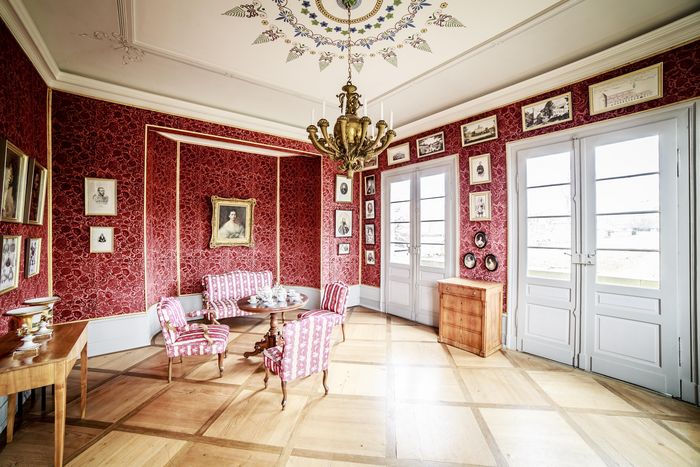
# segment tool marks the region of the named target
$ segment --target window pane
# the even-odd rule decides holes
[[[597,216],[597,248],[636,249],[655,250],[659,250],[659,214],[653,214],[615,215],[609,215]]]
[[[406,223],[390,223],[390,242],[406,243],[410,243],[410,224]]]
[[[390,222],[408,222],[410,219],[410,201],[406,201],[404,202],[392,203],[390,206]]]
[[[528,248],[527,253],[527,275],[530,277],[536,277],[561,280],[570,280],[571,257],[567,255],[569,251],[564,249],[560,250],[544,249]]]
[[[659,288],[659,252],[603,251],[598,250],[596,261],[596,281],[600,284],[606,284],[657,289]]]
[[[644,173],[659,172],[658,141],[658,134],[653,136],[595,147],[596,179],[615,177]]]
[[[408,265],[410,261],[409,249],[408,244],[402,244],[390,243],[390,263],[403,264]]]
[[[445,220],[445,198],[436,198],[434,199],[426,199],[420,201],[420,214],[421,220]]]
[[[445,260],[445,249],[444,245],[421,245],[421,266],[439,268],[444,268]]]
[[[405,181],[393,182],[390,185],[390,202],[401,201],[405,201],[410,199],[410,180],[403,180]]]
[[[527,179],[526,184],[528,187],[566,183],[570,183],[570,159],[569,152],[545,156],[528,158],[526,164],[526,169]]]
[[[443,173],[427,176],[420,177],[420,195],[421,199],[435,197],[441,197],[445,196],[445,174]]]
[[[528,223],[527,240],[528,246],[570,248],[571,244],[571,217],[563,217],[561,218],[538,218],[528,219]]]
[[[421,243],[437,243],[444,244],[445,240],[445,221],[434,221],[432,222],[421,222]]]
[[[606,213],[634,212],[643,211],[659,211],[659,175],[651,175],[601,181],[596,181],[596,210],[597,214]]]
[[[571,207],[570,185],[541,188],[531,188],[527,190],[527,213],[528,217],[550,215],[570,215]]]

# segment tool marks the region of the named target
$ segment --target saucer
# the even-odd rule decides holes
[[[250,304],[255,305],[261,302],[259,301],[261,300],[254,300],[254,301],[249,299],[248,302]]]

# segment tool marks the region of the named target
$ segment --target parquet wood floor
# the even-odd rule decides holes
[[[81,421],[76,413],[79,380],[71,376],[68,389],[69,407],[66,432],[66,464],[71,465],[185,466],[208,465],[351,466],[374,465],[407,466],[499,465],[506,466],[651,465],[700,466],[700,409],[631,385],[518,352],[501,351],[485,359],[437,342],[437,330],[358,307],[347,317],[347,341],[342,344],[339,326],[335,332],[329,375],[330,394],[324,398],[319,374],[290,384],[287,410],[280,412],[281,390],[276,376],[264,390],[260,357],[242,357],[266,328],[266,317],[231,320],[232,334],[224,377],[219,379],[213,360],[193,357],[173,366],[174,383],[167,384],[167,361],[159,335],[151,346],[89,359],[88,417]],[[0,466],[52,465],[53,418],[50,393],[46,410],[42,412],[38,399],[27,403],[12,445],[0,445]]]

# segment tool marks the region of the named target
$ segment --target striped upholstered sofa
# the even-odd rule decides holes
[[[260,289],[266,286],[272,287],[272,273],[268,271],[253,272],[238,270],[222,274],[214,274],[206,275],[202,278],[204,309],[190,312],[187,316],[194,317],[205,317],[212,322],[218,323],[218,319],[251,315],[239,309],[236,303],[239,299],[256,293]]]

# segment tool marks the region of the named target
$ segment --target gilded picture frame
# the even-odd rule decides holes
[[[493,115],[488,117],[461,125],[460,130],[462,145],[464,147],[488,141],[494,140],[498,138],[498,132],[497,115]]]
[[[114,253],[114,227],[98,226],[90,226],[90,253]]]
[[[236,246],[253,247],[254,208],[257,200],[253,198],[248,199],[226,198],[215,196],[211,196],[212,210],[212,221],[211,219],[212,230],[210,242],[210,249],[227,246]]]
[[[470,185],[484,184],[492,182],[491,171],[491,166],[490,153],[469,157],[469,175]]]
[[[85,177],[84,184],[85,216],[117,216],[117,180],[100,178]]]
[[[40,270],[41,256],[41,238],[26,238],[25,255],[25,277],[29,278],[39,274]]]
[[[521,107],[523,133],[529,131],[571,121],[573,118],[572,92],[568,92],[562,94],[550,97]]]
[[[2,147],[2,156],[1,158],[3,166],[0,176],[2,190],[0,202],[0,220],[4,222],[22,223],[24,219],[24,210],[25,188],[27,173],[28,157],[16,146],[6,139],[1,141]]]
[[[34,225],[43,225],[43,221],[45,206],[48,170],[40,164],[35,159],[31,159],[28,164],[24,208],[24,223]]]
[[[656,64],[610,79],[589,86],[589,106],[590,116],[634,105],[663,97],[663,61]]]
[[[0,235],[0,243],[2,246],[2,253],[0,259],[0,295],[1,295],[17,288],[19,284],[19,272],[21,253],[21,241],[22,237],[18,235]]]
[[[481,192],[473,192],[469,194],[469,221],[490,221],[492,216],[491,195],[491,191],[483,191]]]
[[[438,132],[416,140],[417,157],[420,158],[429,156],[445,152],[445,141],[444,132]]]

